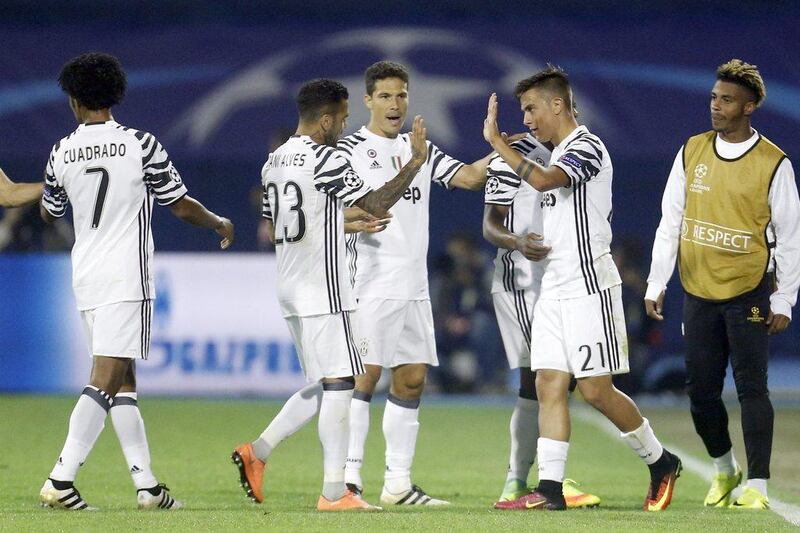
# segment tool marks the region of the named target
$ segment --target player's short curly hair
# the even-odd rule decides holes
[[[546,68],[525,79],[519,81],[515,87],[514,94],[518,101],[524,93],[534,88],[543,88],[562,98],[567,106],[573,109],[573,113],[577,114],[577,110],[574,105],[573,101],[572,92],[567,73],[560,67],[551,64],[547,64]]]
[[[757,66],[749,64],[739,59],[731,59],[731,60],[719,66],[716,71],[717,79],[724,81],[735,83],[748,89],[753,93],[756,106],[760,106],[766,98],[766,87]]]
[[[62,68],[58,78],[59,85],[68,94],[77,100],[79,104],[91,110],[97,110],[109,108],[121,102],[124,97],[127,85],[126,75],[118,59],[112,55],[101,53],[86,53],[69,60]]]
[[[366,94],[371,96],[374,91],[377,81],[390,78],[398,78],[407,84],[409,83],[409,73],[407,68],[401,64],[390,61],[378,61],[366,69],[365,76]]]
[[[301,120],[305,121],[312,122],[320,118],[325,112],[331,112],[334,106],[349,98],[348,90],[344,85],[337,81],[329,79],[314,79],[304,84],[301,88],[296,99],[298,110]]]

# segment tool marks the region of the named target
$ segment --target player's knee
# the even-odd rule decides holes
[[[613,393],[613,389],[591,381],[590,380],[579,382],[578,387],[585,401],[595,408],[603,412],[606,410],[612,400]]]
[[[355,377],[355,388],[357,391],[371,395],[374,391],[381,376],[381,367],[376,367],[372,365],[368,365],[366,368],[366,372]]]

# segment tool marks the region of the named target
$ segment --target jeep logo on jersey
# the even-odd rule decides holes
[[[402,198],[406,200],[411,200],[412,204],[414,204],[421,199],[421,188],[414,186],[416,187],[409,187],[403,194]]]
[[[548,207],[554,207],[556,204],[556,198],[555,194],[551,193],[546,193],[542,195],[542,199],[540,205],[541,208]]]

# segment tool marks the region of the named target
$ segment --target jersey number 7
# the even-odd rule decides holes
[[[93,229],[97,229],[99,225],[109,185],[109,172],[104,167],[92,167],[86,169],[85,175],[100,174],[100,179],[97,192],[93,214],[91,228]]]

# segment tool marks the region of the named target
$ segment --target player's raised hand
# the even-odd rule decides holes
[[[483,133],[485,140],[491,145],[502,139],[497,122],[497,97],[496,93],[492,93],[489,98],[486,118],[484,122]]]
[[[528,259],[532,261],[539,261],[547,257],[551,249],[551,247],[543,245],[543,236],[533,233],[529,233],[529,234],[517,236],[516,243],[516,248]]]
[[[663,303],[665,294],[662,290],[655,301],[647,299],[644,300],[646,312],[647,315],[651,318],[658,321],[663,321],[664,318],[662,314],[663,312]]]
[[[227,249],[234,241],[234,224],[228,219],[221,216],[219,225],[215,228],[215,232],[223,238],[220,243],[220,248],[223,250]]]
[[[419,114],[414,119],[412,127],[411,138],[412,158],[418,162],[424,162],[428,156],[428,149],[426,139],[427,134],[423,119]]]

